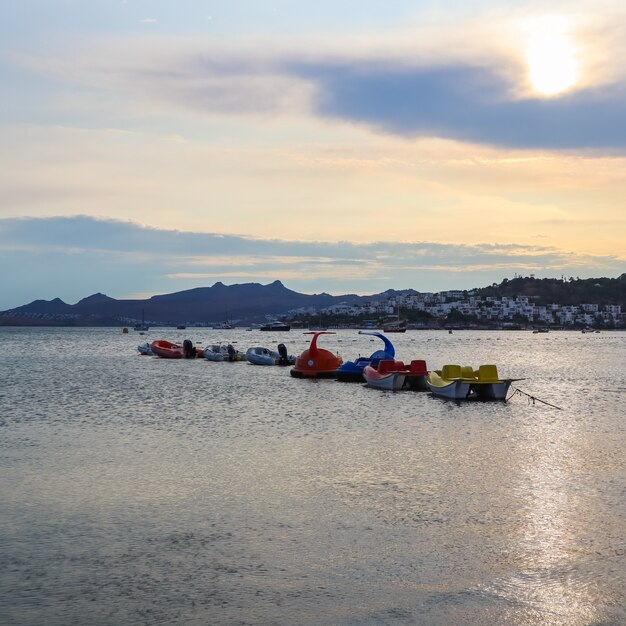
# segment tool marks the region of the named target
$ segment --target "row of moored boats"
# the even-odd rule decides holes
[[[218,362],[228,362],[247,361],[255,365],[294,365],[296,358],[288,354],[284,344],[279,344],[275,352],[263,347],[251,347],[243,354],[231,344],[212,344],[203,348],[194,346],[191,340],[187,339],[181,344],[172,343],[166,340],[158,340],[137,346],[140,354],[170,359],[176,359],[203,358],[209,361]]]
[[[255,365],[294,365],[290,372],[296,378],[333,378],[345,382],[364,382],[371,387],[387,390],[411,389],[417,391],[429,391],[440,397],[458,400],[470,398],[504,400],[512,382],[519,379],[499,378],[496,365],[490,364],[481,365],[477,368],[455,364],[446,364],[441,369],[429,371],[424,360],[416,359],[406,363],[395,358],[395,348],[389,339],[381,333],[361,331],[360,333],[380,338],[385,346],[368,357],[360,357],[353,361],[344,362],[342,357],[317,346],[319,335],[335,333],[324,331],[304,333],[313,335],[309,347],[297,358],[288,354],[285,344],[279,344],[276,352],[263,347],[251,347],[243,355],[232,344],[210,345],[205,348],[195,347],[188,338],[181,346],[161,339],[138,347],[140,354],[153,354],[162,358],[180,359],[185,358],[202,358],[212,361],[246,361]]]

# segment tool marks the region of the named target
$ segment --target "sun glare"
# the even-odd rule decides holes
[[[546,96],[552,96],[562,93],[575,84],[579,77],[579,71],[575,47],[571,39],[569,23],[565,18],[553,17],[546,17],[534,21],[529,25],[528,42],[526,53],[529,80],[535,91]]]

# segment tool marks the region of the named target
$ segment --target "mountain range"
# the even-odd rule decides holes
[[[316,294],[302,294],[287,288],[277,280],[269,284],[247,283],[228,286],[219,281],[210,287],[203,287],[142,299],[115,299],[98,292],[70,305],[57,298],[50,300],[36,300],[28,304],[0,313],[0,326],[48,325],[53,326],[129,326],[141,322],[144,315],[147,325],[208,325],[229,321],[244,325],[264,322],[268,319],[283,316],[294,310],[307,309],[311,312],[339,303],[355,304],[385,300],[396,295],[408,295],[420,293],[412,289],[386,291],[366,296],[347,294],[335,296],[326,293]],[[570,280],[527,277],[517,277],[511,280],[505,279],[499,284],[473,290],[473,295],[503,297],[529,296],[535,304],[615,304],[626,305],[626,273],[616,278],[568,279]]]
[[[417,293],[412,290],[396,291],[391,290],[370,296],[360,296],[353,294],[335,296],[325,293],[309,295],[290,290],[277,280],[267,285],[249,283],[226,286],[220,281],[209,287],[202,287],[164,295],[157,295],[144,300],[137,299],[119,300],[97,293],[85,298],[74,304],[68,304],[57,298],[50,300],[36,300],[28,304],[0,313],[0,325],[53,325],[84,326],[133,325],[145,318],[145,323],[151,325],[185,325],[212,324],[229,320],[234,320],[241,324],[262,323],[269,317],[278,317],[292,310],[305,308],[319,309],[341,302],[353,303],[384,299],[396,293]]]

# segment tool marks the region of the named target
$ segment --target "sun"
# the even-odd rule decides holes
[[[535,91],[545,96],[554,96],[564,92],[576,84],[579,78],[579,68],[577,58],[576,49],[571,37],[569,23],[565,18],[557,17],[545,17],[531,21],[528,26],[528,41],[526,51],[526,59],[529,81]]]

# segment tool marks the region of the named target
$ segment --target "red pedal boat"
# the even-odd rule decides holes
[[[428,386],[426,380],[428,372],[425,360],[415,360],[411,361],[410,365],[405,365],[403,361],[387,360],[381,360],[376,367],[370,365],[365,367],[363,371],[363,375],[368,385],[376,388],[388,390],[399,390],[405,388],[428,391]]]
[[[295,366],[290,372],[291,376],[301,378],[305,377],[312,378],[335,378],[337,369],[343,362],[342,358],[325,349],[321,349],[317,347],[317,340],[320,335],[327,334],[337,334],[333,332],[321,331],[303,333],[313,335],[309,348],[302,353],[296,360]]]

